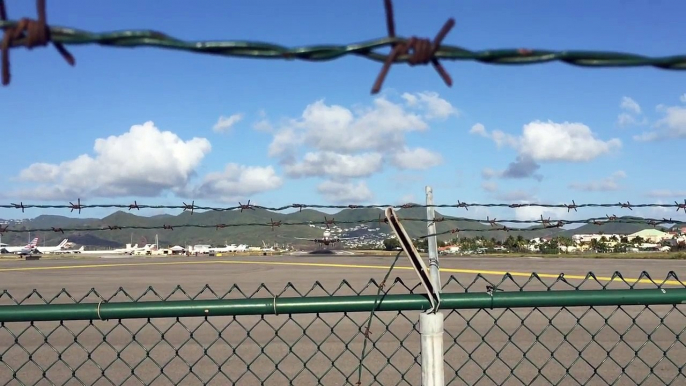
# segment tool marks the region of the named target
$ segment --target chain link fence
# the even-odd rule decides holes
[[[221,292],[207,286],[198,293],[189,293],[178,287],[169,294],[159,294],[152,287],[141,294],[131,294],[121,289],[107,298],[94,290],[79,298],[64,290],[48,299],[35,291],[21,298],[4,290],[0,299],[0,385],[168,385],[224,385],[228,384],[301,385],[413,385],[421,384],[420,349],[418,322],[423,303],[422,288],[397,279],[386,284],[368,332],[369,308],[355,306],[363,299],[375,298],[380,284],[373,280],[358,288],[345,281],[329,289],[318,283],[306,289],[289,285],[276,293],[261,285],[249,292],[237,286]],[[686,328],[685,307],[680,304],[686,297],[686,288],[672,272],[667,279],[657,282],[644,275],[634,283],[615,275],[610,283],[595,279],[593,275],[574,284],[563,277],[546,282],[535,275],[519,282],[509,275],[495,283],[479,275],[468,281],[451,276],[443,287],[445,375],[446,385],[577,385],[634,385],[681,384],[685,379],[686,348],[680,338]],[[75,307],[96,309],[101,318],[83,318]],[[106,306],[136,307],[137,313],[114,312]],[[290,308],[281,305],[280,299],[291,299]],[[165,308],[164,318],[154,308]],[[207,305],[222,298],[221,305]],[[12,322],[23,319],[44,321]],[[308,306],[308,299],[319,299]]]

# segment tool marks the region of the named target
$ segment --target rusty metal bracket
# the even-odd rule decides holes
[[[400,222],[393,208],[389,206],[385,211],[385,216],[399,241],[405,253],[408,257],[423,286],[427,292],[428,297],[432,307],[431,312],[434,313],[438,311],[440,304],[440,294],[434,287],[429,276],[429,272],[421,257],[415,247],[411,239]]]

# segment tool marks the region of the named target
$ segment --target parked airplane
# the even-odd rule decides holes
[[[36,250],[41,253],[49,254],[61,251],[64,246],[68,243],[68,239],[64,239],[56,246],[51,246],[35,247],[35,251]]]
[[[78,249],[63,249],[59,251],[52,252],[52,254],[78,254],[84,252],[84,246],[82,246]]]
[[[217,247],[211,248],[210,247],[209,252],[219,253],[234,252],[243,252],[247,251],[248,247],[247,245],[243,244],[241,244],[237,246],[234,244],[230,244],[232,245],[225,245],[225,247]]]
[[[83,250],[82,253],[87,254],[132,254],[138,251],[144,251],[151,250],[156,244],[147,244],[143,247],[138,247],[138,243],[131,247],[131,244],[126,244],[125,248],[114,249],[110,250]]]
[[[23,246],[11,246],[5,245],[1,247],[0,248],[5,250],[9,253],[19,253],[23,251],[33,251],[35,248],[38,242],[38,238],[36,237],[29,243]]]

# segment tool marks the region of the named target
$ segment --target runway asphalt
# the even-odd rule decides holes
[[[337,385],[356,382],[368,313],[355,314],[283,315],[201,318],[76,322],[41,322],[32,327],[27,323],[8,323],[0,327],[0,360],[12,369],[0,364],[0,384],[12,384],[13,371],[24,385],[40,381],[44,370],[51,383],[64,384],[74,374],[85,384],[105,384],[103,374],[115,384],[259,384],[258,378],[268,385],[297,384]],[[682,306],[643,307],[580,309],[445,311],[445,384],[606,384],[621,376],[616,384],[637,384],[648,375],[645,384],[675,384],[685,382],[678,369],[686,363],[686,349],[677,336],[686,324]],[[291,282],[299,292],[308,292],[317,281],[330,293],[348,295],[354,292],[340,285],[344,279],[358,292],[372,279],[380,282],[394,257],[336,256],[306,256],[264,256],[169,258],[130,257],[111,259],[0,261],[0,301],[3,306],[30,295],[35,288],[45,300],[52,298],[64,288],[72,298],[81,299],[92,289],[111,301],[127,301],[123,294],[109,299],[120,287],[135,299],[147,292],[140,300],[160,300],[181,286],[186,294],[178,291],[168,299],[215,298],[208,290],[198,295],[206,284],[217,294],[223,295],[235,285],[241,289],[243,296],[234,288],[228,298],[296,296],[294,289],[283,289]],[[527,282],[534,271],[549,285],[563,272],[566,281],[554,284],[554,289],[569,289],[581,283],[588,272],[593,270],[600,283],[607,285],[614,271],[619,271],[627,281],[634,281],[646,270],[655,281],[662,281],[670,270],[686,277],[686,260],[625,260],[441,257],[443,292],[484,292],[487,283],[499,283],[507,271],[520,286]],[[362,375],[362,384],[420,385],[418,324],[419,312],[379,313],[372,323]],[[419,282],[403,254],[390,278],[400,277],[406,286],[413,287]],[[395,284],[390,293],[407,293],[407,287]],[[524,290],[546,289],[543,284],[532,282]],[[42,301],[33,293],[23,304],[35,304]],[[499,287],[507,291],[520,290],[508,281]],[[601,284],[588,281],[582,289],[599,289]],[[308,296],[326,295],[325,291],[316,288]],[[63,293],[55,302],[73,302]],[[91,295],[82,301],[98,303],[97,296]],[[363,294],[376,294],[376,288],[369,287]],[[261,282],[273,293],[260,289]],[[627,287],[616,282],[611,287]]]

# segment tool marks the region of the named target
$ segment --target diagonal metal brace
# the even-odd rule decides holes
[[[393,208],[389,206],[385,211],[385,216],[390,226],[396,235],[405,253],[408,257],[423,286],[427,292],[428,297],[432,308],[430,313],[436,313],[440,305],[440,294],[434,287],[429,276],[429,272],[414,245],[411,239],[400,222]]]

